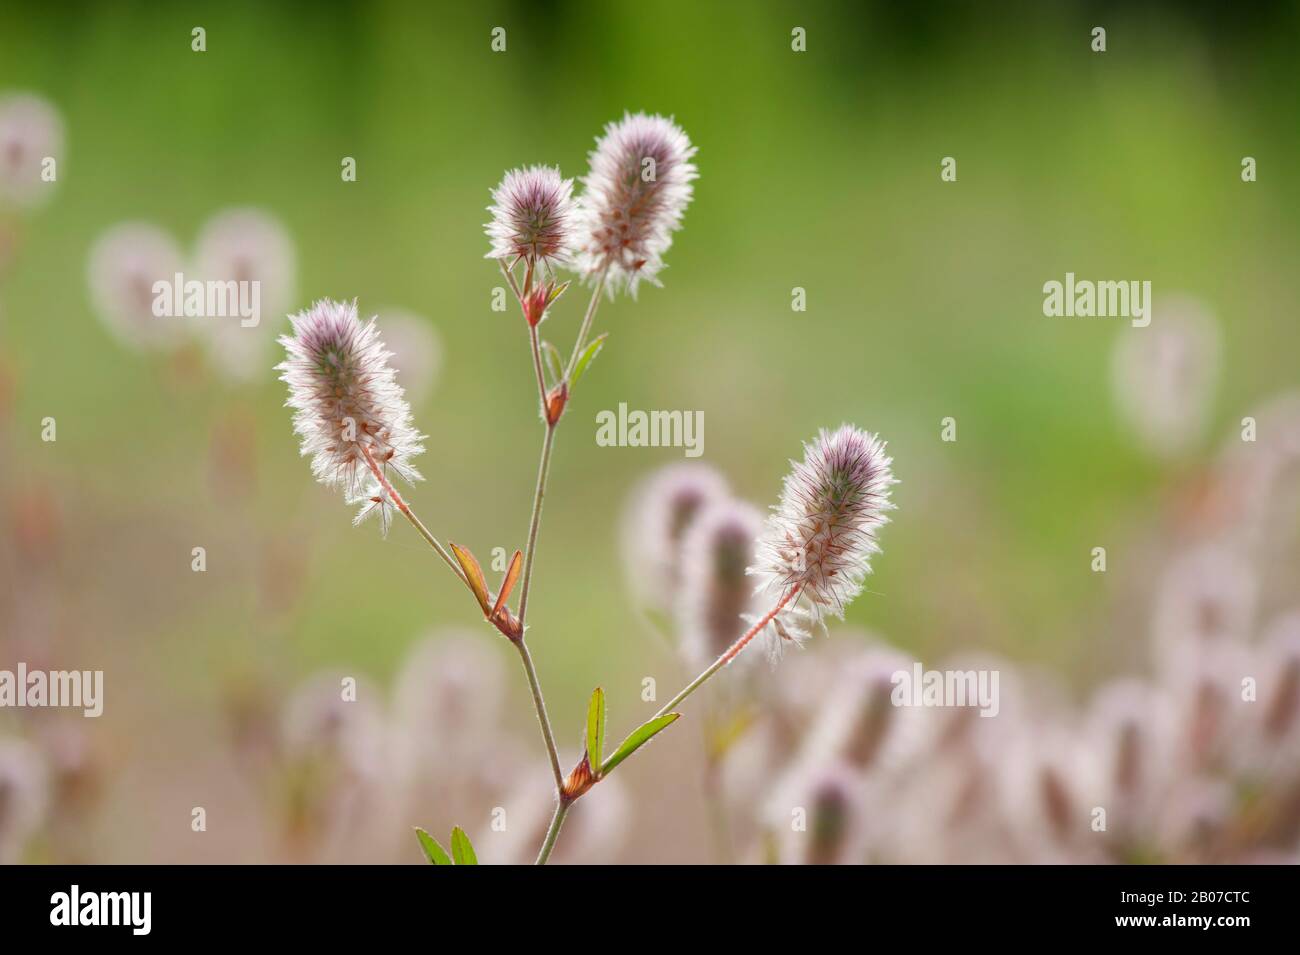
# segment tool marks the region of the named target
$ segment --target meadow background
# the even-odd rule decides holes
[[[1070,693],[1147,662],[1143,632],[1161,541],[1177,534],[1202,470],[1255,404],[1297,383],[1296,263],[1300,258],[1295,4],[1022,4],[662,3],[6,4],[0,10],[0,89],[37,91],[62,112],[67,143],[55,197],[17,222],[21,239],[0,291],[0,364],[10,385],[1,405],[0,487],[41,500],[37,516],[6,515],[10,544],[32,519],[50,532],[20,584],[52,595],[42,625],[68,665],[106,670],[107,714],[90,728],[107,766],[99,807],[79,834],[77,856],[94,861],[222,861],[263,856],[256,833],[191,834],[190,806],[208,805],[210,820],[249,819],[258,803],[232,767],[226,722],[230,688],[253,683],[280,694],[323,667],[388,684],[414,639],[449,624],[472,628],[507,664],[508,722],[541,755],[525,685],[510,650],[408,527],[353,529],[338,496],[314,485],[294,441],[276,373],[237,387],[203,367],[125,350],[97,319],[86,288],[87,252],[100,232],[124,219],[157,222],[189,247],[201,223],[226,206],[260,206],[281,219],[297,246],[297,309],[320,297],[358,298],[362,312],[398,305],[428,318],[442,344],[441,372],[414,420],[430,437],[412,502],[436,533],[485,552],[523,546],[541,433],[522,320],[489,308],[500,274],[484,257],[487,194],[507,167],[542,161],[580,177],[595,135],[627,109],[672,114],[698,145],[699,181],[659,287],[603,305],[595,327],[611,336],[560,428],[530,613],[530,640],[567,761],[575,758],[588,693],[602,684],[619,731],[650,713],[638,694],[647,674],[671,694],[681,666],[630,614],[616,536],[627,491],[681,450],[597,447],[594,413],[618,407],[703,411],[705,456],[746,499],[766,508],[801,441],[844,420],[883,434],[895,459],[897,508],[868,588],[848,619],[924,659],[976,647],[1056,670]],[[1220,383],[1205,441],[1173,464],[1156,459],[1126,434],[1111,397],[1110,353],[1124,320],[1044,318],[1041,285],[1072,270],[1079,278],[1150,279],[1156,294],[1188,292],[1210,307],[1224,333]],[[692,777],[680,770],[699,744],[690,731],[667,736],[625,769],[640,812],[627,860],[704,860]],[[572,294],[544,328],[566,350],[586,297]],[[456,820],[432,805],[419,823],[444,833]],[[1108,573],[1089,572],[1090,548],[1108,547]],[[1089,51],[1092,26],[1108,28],[1107,53]],[[941,157],[957,158],[958,182],[940,182]],[[1257,157],[1259,182],[1241,182],[1240,160]],[[807,29],[807,53],[790,51],[791,27]],[[207,548],[208,572],[190,571],[193,546]],[[958,420],[957,442],[938,440],[944,416]],[[340,181],[342,157],[357,158],[358,181]],[[57,418],[58,442],[39,440],[44,416]],[[507,28],[507,52],[490,51],[492,27]],[[207,29],[207,53],[190,51],[193,26]],[[807,289],[807,312],[790,310],[794,286]],[[17,605],[17,576],[0,596]],[[39,636],[10,632],[8,648]]]

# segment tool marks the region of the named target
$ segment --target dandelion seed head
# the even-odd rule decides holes
[[[575,209],[572,194],[573,180],[563,178],[558,168],[536,165],[509,171],[492,193],[493,205],[488,207],[493,219],[484,226],[492,247],[487,257],[511,260],[519,258],[550,266],[566,264],[569,260]]]
[[[276,367],[290,391],[286,405],[294,409],[294,429],[301,439],[301,454],[312,457],[312,468],[316,479],[327,486],[341,488],[348,503],[365,502],[357,521],[377,513],[386,530],[392,503],[375,478],[367,460],[367,453],[384,473],[396,473],[409,483],[421,479],[411,460],[423,451],[423,436],[414,429],[407,404],[374,319],[360,320],[355,302],[322,300],[290,318],[293,333],[280,336],[288,357]]]
[[[681,128],[663,116],[627,113],[620,121],[608,124],[590,157],[590,171],[583,180],[584,190],[579,202],[577,269],[589,278],[608,268],[607,285],[611,293],[626,287],[634,296],[640,279],[658,284],[657,276],[663,267],[663,256],[672,243],[672,233],[681,227],[682,216],[693,195],[692,181],[699,175],[691,160],[697,151]]]
[[[765,629],[775,648],[801,641],[807,634],[805,623],[822,624],[828,614],[842,619],[845,607],[860,593],[872,556],[879,550],[876,540],[877,529],[888,521],[889,489],[895,482],[885,444],[876,436],[846,424],[834,431],[822,430],[814,441],[805,445],[804,457],[785,478],[779,504],[774,509],[759,540],[756,560],[749,572],[759,579],[759,589],[770,597],[782,597],[797,589],[797,599]]]

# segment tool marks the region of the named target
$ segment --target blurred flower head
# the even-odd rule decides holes
[[[294,429],[301,439],[301,454],[312,456],[313,475],[324,485],[341,487],[349,503],[367,499],[357,521],[377,511],[386,530],[391,504],[371,472],[371,464],[385,472],[391,469],[410,483],[421,477],[410,461],[423,451],[422,436],[413,428],[408,407],[373,318],[366,322],[359,319],[355,302],[343,303],[324,299],[290,318],[293,334],[280,336],[288,358],[276,367],[289,389],[288,406],[295,409]]]
[[[611,292],[627,287],[633,295],[641,278],[657,284],[657,274],[663,267],[662,257],[672,243],[672,233],[680,227],[684,211],[691,199],[698,168],[690,161],[697,151],[681,128],[664,116],[627,113],[620,121],[608,124],[590,157],[590,171],[583,181],[584,189],[578,203],[580,212],[577,233],[579,271],[590,278],[608,269],[607,282]]]
[[[182,319],[157,316],[154,311],[155,282],[173,283],[177,274],[183,271],[183,256],[178,245],[168,233],[155,226],[143,223],[125,223],[110,228],[97,239],[90,252],[88,278],[92,304],[111,334],[123,344],[133,349],[155,349],[173,347],[183,336]]]
[[[56,109],[42,97],[28,93],[10,93],[0,98],[0,205],[7,203],[28,207],[34,206],[46,200],[51,194],[57,179],[46,181],[42,174],[47,158],[61,164],[63,149],[63,123]]]
[[[745,630],[741,617],[754,611],[753,583],[746,572],[754,558],[756,540],[763,527],[762,513],[747,503],[732,498],[704,503],[683,534],[681,546],[681,586],[677,601],[677,624],[684,655],[690,664],[702,668],[724,652]]]
[[[681,550],[685,535],[699,513],[708,504],[727,500],[729,496],[726,480],[711,466],[693,462],[668,465],[650,475],[630,494],[623,521],[623,550],[629,585],[637,602],[646,608],[668,615],[673,612],[682,583]]]
[[[484,226],[493,247],[486,257],[507,260],[508,266],[516,259],[523,259],[539,267],[565,264],[569,258],[574,212],[572,196],[572,179],[564,179],[558,168],[536,165],[509,171],[492,193],[493,205],[488,207],[493,219]]]
[[[1188,298],[1173,298],[1156,306],[1149,327],[1125,327],[1117,340],[1113,357],[1113,381],[1115,398],[1120,415],[1143,446],[1162,456],[1172,456],[1188,449],[1202,437],[1212,409],[1219,372],[1220,349],[1218,325],[1203,304]]]
[[[232,318],[207,318],[202,320],[205,342],[216,369],[235,381],[246,381],[260,378],[264,371],[267,352],[284,323],[285,313],[294,299],[296,280],[296,259],[293,242],[284,226],[268,212],[254,208],[235,208],[218,213],[203,226],[197,239],[195,262],[199,280],[207,282],[258,283],[259,313],[254,324],[246,325]]]
[[[0,739],[0,864],[12,864],[18,862],[28,839],[41,824],[47,811],[48,795],[47,769],[38,751],[31,744],[16,738]]]
[[[382,324],[386,344],[392,354],[398,382],[403,388],[410,403],[418,408],[431,395],[441,370],[443,356],[441,341],[433,324],[426,318],[398,308],[383,308],[378,311],[378,319]]]

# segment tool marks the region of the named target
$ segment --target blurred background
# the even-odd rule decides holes
[[[1295,602],[1298,446],[1296,289],[1296,4],[1254,4],[1248,16],[1199,3],[1029,4],[662,3],[306,4],[5,4],[0,14],[0,130],[57,162],[57,179],[0,193],[0,665],[104,670],[105,714],[0,711],[9,861],[420,861],[409,827],[469,830],[486,862],[528,857],[549,806],[541,742],[515,655],[408,526],[351,528],[351,513],[298,456],[272,338],[317,297],[354,298],[388,330],[427,450],[410,500],[434,532],[487,555],[523,546],[541,436],[525,329],[517,311],[491,309],[501,273],[485,258],[488,193],[509,167],[546,162],[580,178],[595,136],[627,109],[672,114],[699,148],[696,193],[657,287],[603,304],[595,328],[611,334],[560,428],[529,616],[530,640],[567,765],[577,760],[588,694],[603,685],[615,736],[658,709],[640,696],[648,676],[667,700],[691,669],[631,601],[619,532],[639,481],[682,458],[681,449],[597,447],[594,414],[619,407],[702,411],[705,456],[737,496],[766,509],[803,440],[847,420],[888,439],[899,483],[875,572],[840,632],[714,693],[580,805],[566,831],[571,861],[700,862],[779,853],[761,818],[820,718],[810,703],[786,700],[785,742],[728,776],[702,730],[704,710],[772,712],[788,694],[831,700],[844,655],[889,646],[932,667],[949,658],[1000,659],[1072,727],[1116,679],[1161,680],[1156,619],[1164,590],[1249,578],[1232,628],[1252,653]],[[131,323],[129,270],[142,261],[219,269],[243,255],[263,282],[263,325],[236,341]],[[1155,322],[1044,317],[1042,285],[1072,272],[1086,279],[1150,280]],[[987,825],[976,849],[862,849],[834,861],[1022,859]],[[543,329],[567,354],[587,296],[571,291]],[[1229,556],[1186,586],[1168,577],[1208,545]],[[1283,663],[1255,662],[1264,704],[1284,696]],[[312,748],[313,732],[353,755],[345,774]],[[729,849],[708,838],[711,805],[733,821]],[[341,675],[361,683],[355,710],[334,712]],[[1290,835],[1245,845],[1294,852]],[[1258,419],[1258,442],[1242,441],[1243,417]],[[1242,182],[1242,157],[1256,159],[1258,181]],[[956,159],[957,181],[940,181],[942,158]],[[1106,52],[1091,50],[1093,27],[1106,28]],[[193,807],[206,809],[206,833],[191,829]],[[394,831],[359,837],[381,815]]]

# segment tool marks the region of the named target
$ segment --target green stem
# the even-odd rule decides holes
[[[392,502],[416,530],[447,564],[461,581],[468,586],[468,581],[464,572],[460,566],[433,534],[426,527],[392,485],[374,459],[368,446],[363,443],[360,447],[370,469],[380,485]]]
[[[607,267],[600,272],[580,328],[578,336],[564,375],[563,383],[568,384],[572,379],[576,364],[580,356],[600,301],[607,277]]]
[[[535,863],[537,865],[545,865],[551,854],[571,803],[564,798],[560,798],[558,802],[551,822]]]
[[[530,653],[526,645],[524,637],[522,633],[515,645],[520,655],[530,686],[539,723],[541,727],[558,792],[563,783],[563,773],[559,759],[558,749],[551,724],[549,720],[539,679]]]

